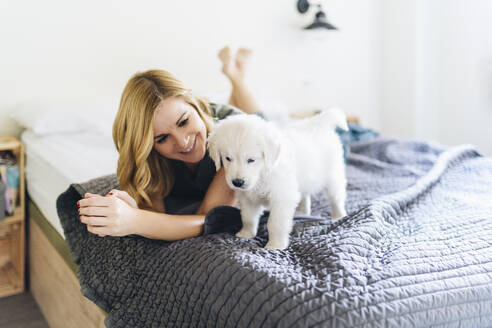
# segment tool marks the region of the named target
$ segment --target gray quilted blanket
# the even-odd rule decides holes
[[[374,140],[352,144],[347,166],[348,190],[347,209],[350,215],[335,222],[331,220],[329,206],[321,194],[313,200],[313,213],[321,219],[299,219],[295,221],[290,247],[283,251],[264,250],[267,234],[265,223],[261,224],[257,237],[251,240],[240,240],[233,235],[238,220],[237,211],[229,211],[232,230],[174,242],[150,240],[136,236],[100,238],[87,232],[78,219],[76,203],[84,192],[106,193],[118,184],[115,176],[106,176],[81,184],[74,184],[58,198],[57,207],[72,255],[79,268],[78,275],[84,294],[107,312],[106,326],[113,327],[420,327],[426,326],[483,327],[492,326],[492,159],[482,157],[470,146],[447,148],[423,142],[378,138]]]

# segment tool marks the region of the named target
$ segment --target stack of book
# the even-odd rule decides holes
[[[6,217],[14,214],[15,208],[17,203],[19,190],[19,168],[16,162],[16,160],[11,151],[0,151],[0,216],[0,220]]]

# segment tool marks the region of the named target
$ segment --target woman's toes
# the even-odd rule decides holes
[[[221,61],[223,65],[222,70],[224,74],[229,75],[231,71],[231,69],[232,57],[230,48],[227,46],[223,48],[218,52],[218,56]]]
[[[218,56],[219,58],[223,63],[228,62],[230,61],[231,57],[231,52],[229,46],[225,46],[218,52]]]
[[[251,55],[254,52],[251,49],[247,48],[239,48],[237,51],[236,58],[243,59],[248,59]]]
[[[247,64],[248,63],[252,53],[252,50],[247,48],[239,48],[236,54],[235,59],[235,64],[237,68],[243,75]]]

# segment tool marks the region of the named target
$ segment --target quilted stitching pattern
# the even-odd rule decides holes
[[[88,233],[78,219],[76,202],[85,190],[102,194],[118,186],[115,175],[96,179],[80,185],[73,185],[58,198],[57,207],[74,260],[79,264],[79,277],[84,294],[109,313],[105,323],[111,327],[230,327],[420,327],[424,326],[487,327],[492,321],[492,159],[482,157],[468,146],[449,149],[426,143],[379,138],[373,141],[352,144],[347,167],[348,189],[347,211],[352,214],[334,223],[330,218],[329,206],[321,194],[313,199],[313,214],[323,217],[318,221],[297,221],[292,232],[290,247],[283,251],[270,251],[263,248],[267,240],[266,226],[261,224],[257,237],[248,241],[240,240],[229,233],[213,234],[171,243],[132,236],[119,238],[107,237],[101,238]]]

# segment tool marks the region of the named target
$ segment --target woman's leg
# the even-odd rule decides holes
[[[246,84],[244,78],[247,65],[251,54],[251,50],[243,48],[238,49],[235,57],[233,58],[229,47],[225,47],[220,50],[218,55],[223,64],[222,71],[229,79],[232,85],[232,89],[229,101],[230,104],[248,113],[260,112],[260,109],[255,99]]]
[[[223,64],[222,71],[231,81],[230,74],[232,62],[232,57],[230,49],[227,45],[219,51],[218,56],[222,63]],[[234,96],[234,92],[231,92],[228,103],[229,104],[233,106],[238,107],[236,103],[235,102]]]

